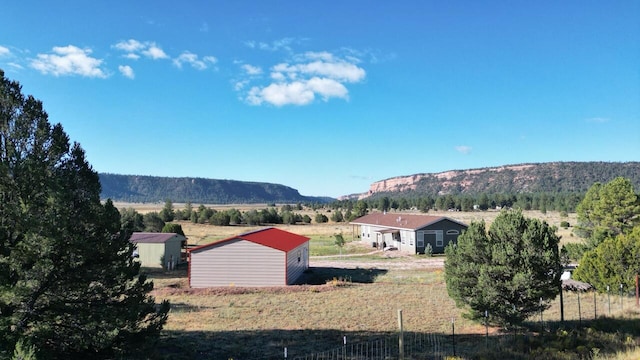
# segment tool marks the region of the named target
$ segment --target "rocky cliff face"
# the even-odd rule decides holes
[[[464,192],[470,188],[478,174],[484,174],[493,172],[497,174],[506,171],[510,171],[518,173],[525,169],[537,166],[533,164],[522,164],[481,169],[459,170],[455,170],[437,173],[432,173],[418,174],[407,176],[400,176],[375,182],[371,184],[368,193],[360,194],[359,198],[365,198],[376,193],[392,192],[402,192],[410,190],[416,190],[421,181],[434,181],[439,182],[441,188],[438,192],[438,195],[446,194],[452,192]],[[527,180],[528,176],[521,174],[520,180]]]
[[[532,192],[584,192],[595,182],[605,183],[619,176],[629,178],[635,184],[640,184],[640,162],[553,162],[547,163],[510,165],[478,169],[456,170],[437,173],[426,173],[394,177],[372,183],[366,193],[350,195],[342,198],[352,198],[362,199],[382,193],[390,195],[404,193],[415,195],[426,194],[434,196],[452,193],[506,193],[510,194]]]

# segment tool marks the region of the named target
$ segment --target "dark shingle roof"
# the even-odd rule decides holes
[[[137,243],[164,243],[170,239],[177,235],[180,237],[182,236],[175,233],[164,233],[142,232],[133,232],[130,238],[130,242]]]
[[[440,221],[446,219],[457,223],[466,227],[467,225],[452,219],[446,217],[438,216],[391,213],[385,213],[375,212],[363,216],[352,221],[351,224],[358,225],[370,225],[391,228],[416,230]]]

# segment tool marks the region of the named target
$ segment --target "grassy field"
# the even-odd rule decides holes
[[[285,230],[311,238],[311,268],[305,285],[276,288],[240,288],[188,289],[185,269],[169,273],[153,273],[156,300],[170,300],[172,309],[154,357],[164,359],[255,359],[282,358],[283,347],[287,347],[290,359],[338,347],[346,335],[351,344],[397,333],[397,311],[402,308],[405,331],[415,334],[439,334],[444,337],[449,335],[454,321],[457,334],[467,339],[459,344],[459,353],[473,354],[465,358],[519,358],[518,351],[527,354],[527,347],[540,346],[562,356],[550,358],[565,359],[593,358],[622,359],[638,358],[634,347],[640,334],[637,310],[630,299],[603,295],[582,294],[579,301],[576,293],[565,293],[565,329],[555,331],[559,326],[559,302],[555,301],[542,316],[535,316],[523,331],[526,340],[511,344],[510,334],[496,328],[489,329],[491,342],[503,346],[499,353],[475,351],[482,348],[485,327],[466,319],[448,296],[442,268],[412,269],[397,265],[422,261],[420,257],[389,258],[378,253],[371,253],[372,248],[351,239],[355,229],[343,223],[278,226]],[[200,245],[239,234],[259,227],[235,226],[221,227],[180,222],[190,243]],[[575,213],[563,218],[559,213],[524,212],[526,216],[540,218],[557,227],[564,242],[579,241],[569,230],[559,228],[561,220],[575,224]],[[428,214],[447,216],[466,223],[483,220],[489,225],[499,212],[432,212]],[[348,242],[342,250],[342,254],[361,254],[357,256],[342,257],[334,243],[334,234],[342,233]],[[592,320],[603,315],[612,317],[604,323],[616,329],[593,330],[600,320]],[[141,212],[161,210],[163,204],[158,204],[135,209]],[[546,331],[543,337],[536,335],[544,324]],[[261,205],[237,209],[265,208]],[[515,352],[505,354],[505,348]],[[547,343],[533,345],[540,340]],[[538,358],[549,358],[548,353]],[[344,267],[334,265],[341,261]]]
[[[397,310],[403,309],[404,330],[412,333],[449,335],[454,320],[457,335],[476,338],[458,345],[458,353],[473,353],[483,342],[484,326],[465,319],[447,294],[442,270],[409,269],[399,270],[390,267],[344,269],[313,267],[308,275],[310,284],[280,288],[239,288],[187,289],[184,271],[154,275],[156,300],[170,300],[172,308],[168,322],[163,332],[162,343],[157,349],[159,358],[184,359],[257,359],[280,358],[283,348],[287,346],[290,357],[309,355],[337,347],[346,335],[350,342],[366,341],[397,332]],[[552,302],[550,310],[544,311],[542,321],[537,314],[523,331],[531,333],[534,339],[543,325],[549,333],[549,342],[559,340],[558,351],[567,351],[564,347],[582,347],[590,352],[596,351],[601,355],[613,356],[617,352],[627,353],[640,334],[639,315],[631,298],[622,298],[612,294],[610,314],[607,295],[598,295],[595,299],[591,293],[582,294],[578,308],[578,294],[566,292],[564,301],[566,326],[558,340],[552,330],[560,326],[559,301]],[[602,320],[603,315],[610,316],[608,331],[582,331],[579,326],[588,326],[596,315]],[[496,328],[489,329],[491,342],[503,346],[510,335]],[[378,257],[375,262],[399,260]],[[583,358],[566,356],[565,359]]]

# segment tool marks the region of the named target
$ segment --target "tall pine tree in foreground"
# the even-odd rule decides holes
[[[22,94],[20,84],[7,79],[0,69],[0,348],[12,349],[18,341],[28,344],[36,350],[39,359],[135,357],[137,351],[157,338],[167,318],[168,302],[157,306],[149,293],[154,285],[139,273],[139,264],[132,259],[133,246],[128,241],[130,234],[121,230],[120,214],[110,201],[101,205],[99,177],[86,161],[83,150],[77,143],[71,144],[61,125],[51,125],[40,101]]]
[[[484,222],[472,222],[468,229],[459,237],[457,245],[450,244],[446,249],[445,276],[448,293],[455,300],[457,305],[468,310],[467,317],[476,320],[482,319],[487,310],[490,322],[500,325],[519,325],[530,316],[549,307],[549,301],[555,298],[560,289],[560,277],[562,270],[558,247],[559,239],[554,228],[542,221],[524,217],[521,211],[511,210],[500,212],[486,233]]]

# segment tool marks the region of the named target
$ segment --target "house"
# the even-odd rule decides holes
[[[359,226],[359,235],[362,241],[379,248],[394,248],[400,251],[413,254],[424,253],[427,244],[431,245],[432,253],[443,253],[446,246],[451,242],[456,243],[459,235],[466,229],[467,225],[447,217],[391,213],[382,213],[376,212],[358,218],[349,223],[355,226]]]
[[[309,238],[271,227],[238,235],[213,243],[196,247],[189,250],[189,262],[188,275],[190,288],[200,288],[222,286],[235,286],[250,287],[291,285],[295,283],[309,266]]]
[[[142,267],[163,268],[169,270],[174,269],[181,259],[181,252],[183,247],[186,243],[186,238],[182,235],[173,233],[133,232],[129,240],[136,245],[135,255],[136,253]]]

